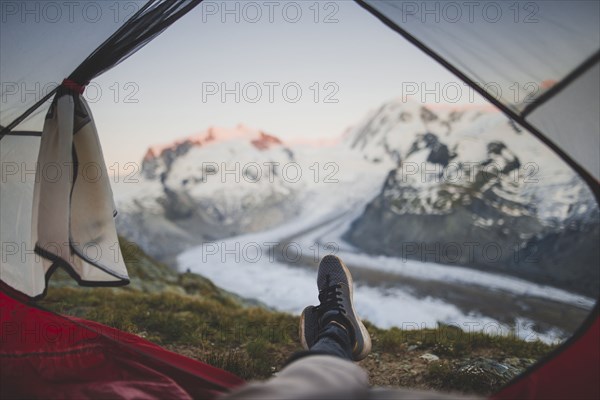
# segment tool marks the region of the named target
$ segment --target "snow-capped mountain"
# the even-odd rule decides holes
[[[393,101],[385,104],[346,135],[346,144],[373,162],[393,161],[397,166],[390,171],[380,192],[346,233],[344,238],[357,247],[374,254],[382,254],[452,265],[460,265],[515,275],[596,296],[600,281],[597,267],[600,262],[597,249],[599,212],[591,192],[569,167],[531,135],[525,133],[500,113],[489,110],[459,110]],[[588,276],[582,287],[581,276]]]
[[[282,168],[294,161],[294,154],[277,137],[239,125],[234,129],[212,128],[199,134],[168,145],[154,146],[148,149],[142,164],[142,178],[134,187],[135,191],[126,195],[117,197],[120,214],[117,225],[123,235],[142,246],[147,252],[163,261],[172,261],[176,255],[184,249],[203,242],[266,229],[278,224],[295,212],[295,192],[299,189],[282,174]]]

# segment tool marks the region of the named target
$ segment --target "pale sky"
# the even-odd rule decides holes
[[[233,127],[239,123],[274,134],[284,139],[330,137],[339,136],[345,129],[361,120],[366,113],[391,99],[401,97],[409,90],[419,92],[412,97],[430,103],[457,102],[457,94],[462,95],[460,103],[485,103],[449,72],[353,2],[345,1],[335,3],[306,1],[289,6],[278,1],[272,9],[257,1],[258,8],[244,7],[245,2],[205,2],[172,26],[160,36],[124,62],[95,80],[86,91],[99,130],[107,164],[139,162],[149,145],[164,143],[202,131],[211,126]],[[435,90],[437,85],[436,94],[426,94],[425,90]],[[222,13],[227,5],[231,13]]]

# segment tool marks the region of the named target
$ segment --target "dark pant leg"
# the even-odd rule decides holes
[[[352,361],[352,351],[350,339],[348,332],[343,328],[337,324],[330,322],[320,334],[315,344],[308,350],[294,353],[285,363],[287,365],[294,361],[307,356],[314,355],[330,355]]]

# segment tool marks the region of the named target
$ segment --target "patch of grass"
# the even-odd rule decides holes
[[[511,370],[504,370],[500,364],[492,364],[489,360],[475,359],[463,364],[455,362],[447,361],[435,362],[429,365],[426,376],[433,388],[449,391],[457,391],[467,393],[489,394],[499,389],[518,374]]]
[[[375,342],[380,350],[384,352],[395,353],[401,351],[406,344],[403,333],[399,328],[393,327],[386,331],[382,331],[378,333],[378,338]]]
[[[458,391],[468,393],[483,393],[500,385],[498,378],[491,378],[485,374],[473,372],[465,372],[453,367],[451,363],[447,361],[435,362],[428,367],[427,376],[433,386],[437,388]]]
[[[213,366],[229,371],[242,378],[247,379],[253,379],[257,374],[261,374],[256,369],[255,362],[251,359],[243,352],[236,350],[222,352],[216,351],[207,354],[203,361]]]
[[[374,342],[375,350],[385,352],[397,352],[407,347],[412,346],[418,349],[426,349],[439,356],[454,357],[461,357],[482,350],[494,350],[498,356],[526,358],[539,358],[555,347],[539,341],[527,342],[513,335],[501,336],[494,336],[479,332],[466,332],[455,327],[441,324],[437,329],[402,330],[394,327],[388,330],[383,330],[373,327],[369,329],[377,338]]]

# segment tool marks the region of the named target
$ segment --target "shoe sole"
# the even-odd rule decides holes
[[[350,302],[352,310],[353,318],[357,321],[363,341],[363,346],[362,350],[359,354],[354,356],[355,361],[359,361],[365,358],[370,353],[372,345],[370,336],[366,328],[358,316],[357,312],[354,308],[353,293],[353,281],[352,276],[349,270],[342,260],[336,257],[340,263],[342,267],[348,281],[350,297]]]
[[[310,349],[310,346],[306,339],[307,330],[306,323],[307,321],[306,316],[307,310],[313,310],[315,306],[307,306],[303,311],[300,317],[299,332],[302,347],[307,350]],[[312,344],[313,346],[314,344],[314,340]],[[314,332],[314,327],[313,329],[313,334]]]

